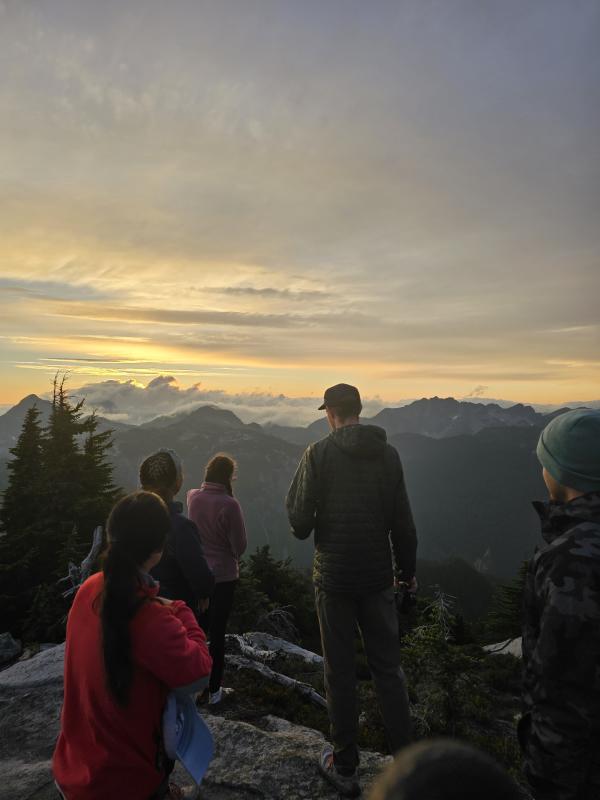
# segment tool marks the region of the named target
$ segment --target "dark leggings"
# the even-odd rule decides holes
[[[217,583],[210,600],[209,610],[199,617],[199,623],[206,633],[210,641],[210,653],[213,660],[213,664],[209,684],[209,691],[214,694],[221,686],[224,669],[225,634],[228,620],[232,608],[234,593],[237,580]]]

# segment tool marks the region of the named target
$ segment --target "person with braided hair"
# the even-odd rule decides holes
[[[160,561],[152,570],[152,575],[160,584],[162,596],[175,600],[183,600],[192,610],[197,617],[207,609],[215,583],[215,578],[205,559],[200,537],[195,523],[184,516],[182,512],[182,504],[174,500],[183,483],[183,467],[179,456],[172,450],[164,448],[147,457],[140,466],[139,479],[143,489],[158,494],[168,506],[171,522],[171,527],[164,552]]]

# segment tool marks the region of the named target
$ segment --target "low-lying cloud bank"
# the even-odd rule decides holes
[[[294,397],[266,392],[248,392],[232,393],[219,389],[208,389],[197,383],[187,388],[182,388],[175,377],[168,375],[160,375],[152,380],[145,386],[133,380],[120,381],[113,379],[87,384],[70,392],[75,399],[85,399],[88,410],[95,409],[101,416],[112,421],[138,425],[158,417],[190,412],[201,406],[208,405],[233,411],[244,423],[256,422],[262,425],[269,423],[292,426],[306,426],[320,417],[324,413],[317,410],[321,402],[320,397]],[[372,417],[385,407],[397,407],[409,404],[411,399],[387,401],[377,396],[363,399],[363,416]],[[561,407],[583,406],[600,408],[600,399],[556,404],[530,404],[540,412],[546,413]],[[517,402],[480,396],[479,391],[487,387],[476,387],[476,391],[459,399],[465,402],[492,403],[507,407]]]
[[[144,386],[132,380],[124,381],[110,380],[87,384],[73,391],[73,396],[78,399],[85,398],[87,407],[96,409],[101,416],[114,421],[135,424],[140,424],[159,416],[188,412],[203,405],[211,405],[233,411],[244,422],[272,423],[286,425],[306,425],[318,418],[323,413],[317,410],[321,400],[315,397],[291,397],[263,392],[241,393],[230,393],[223,390],[206,389],[199,383],[187,388],[180,387],[174,377],[160,375]],[[368,416],[375,414],[386,405],[380,398],[364,398],[364,413]]]

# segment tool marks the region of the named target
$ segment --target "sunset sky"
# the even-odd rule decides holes
[[[344,379],[387,401],[434,395],[480,395],[543,403],[600,398],[600,4],[595,0],[178,0],[53,0],[0,0],[0,404],[14,403],[29,392],[44,393],[56,369],[69,369],[73,386],[111,380],[146,385],[158,375],[173,376],[183,389],[195,384],[226,393],[321,395],[323,387]]]

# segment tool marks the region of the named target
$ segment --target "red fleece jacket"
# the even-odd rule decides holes
[[[165,775],[161,738],[161,719],[166,697],[170,689],[192,683],[211,673],[211,662],[205,636],[188,607],[179,600],[167,606],[155,600],[159,587],[144,587],[143,592],[149,596],[130,624],[133,681],[128,705],[124,709],[116,703],[107,688],[101,645],[101,626],[97,603],[103,587],[103,574],[97,573],[89,578],[78,591],[68,617],[64,677],[64,700],[61,719],[61,730],[53,758],[53,774],[67,800],[102,800],[125,797],[129,800],[147,800],[160,785]]]

